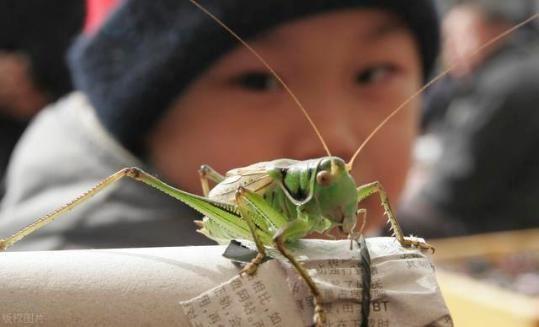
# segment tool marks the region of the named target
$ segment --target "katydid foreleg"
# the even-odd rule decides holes
[[[352,251],[353,247],[354,240],[357,240],[362,235],[367,223],[367,209],[363,208],[359,208],[361,209],[358,209],[357,214],[358,219],[355,223],[351,230],[351,231],[348,235],[348,239],[350,239],[350,251],[351,249]],[[356,230],[356,226],[360,216],[361,216],[361,225],[358,232],[353,232]]]

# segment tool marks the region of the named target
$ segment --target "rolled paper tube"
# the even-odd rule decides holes
[[[180,306],[179,301],[190,299],[228,280],[238,274],[239,270],[230,260],[222,257],[225,246],[199,246],[191,247],[91,250],[79,250],[0,253],[0,326],[27,326],[33,324],[39,326],[190,326],[188,321]]]

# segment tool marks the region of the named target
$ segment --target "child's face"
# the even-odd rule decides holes
[[[339,156],[348,161],[358,146],[381,121],[419,87],[422,75],[418,52],[412,34],[392,15],[383,11],[362,9],[332,12],[284,24],[250,43],[270,64],[302,102],[322,133],[333,155]],[[239,46],[219,60],[184,92],[154,130],[149,139],[150,159],[160,173],[169,180],[187,191],[200,193],[200,183],[197,171],[201,164],[208,164],[223,174],[229,169],[278,158],[308,159],[326,155],[318,139],[300,110],[264,66],[245,48]],[[417,99],[384,127],[359,156],[353,173],[358,183],[380,180],[394,200],[398,197],[408,168],[410,147],[415,134],[417,108],[419,104]]]

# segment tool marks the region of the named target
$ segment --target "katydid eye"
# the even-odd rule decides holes
[[[369,67],[365,69],[360,71],[356,76],[356,82],[361,85],[366,86],[372,84],[378,83],[391,76],[397,69],[396,67],[390,64],[383,64],[385,65],[380,65]]]
[[[274,76],[269,73],[263,72],[248,72],[250,73],[245,73],[236,78],[236,83],[241,87],[247,90],[260,92],[265,91],[270,91],[278,89],[280,86],[279,82],[276,80]]]
[[[322,186],[328,186],[331,182],[331,175],[329,171],[323,170],[319,172],[318,172],[316,176],[317,183]]]

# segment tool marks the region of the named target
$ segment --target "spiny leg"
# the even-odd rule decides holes
[[[18,231],[12,235],[5,239],[0,239],[0,252],[5,250],[26,236],[43,227],[74,208],[97,194],[104,189],[113,184],[122,178],[128,175],[131,168],[125,168],[104,179],[91,189],[70,202],[50,213],[38,219],[34,222]]]
[[[325,312],[322,306],[322,300],[320,292],[314,281],[307,271],[294,257],[286,248],[284,244],[288,234],[298,229],[301,230],[305,228],[306,223],[299,219],[290,222],[278,231],[274,237],[274,245],[282,255],[288,259],[306,283],[310,290],[313,296],[314,308],[314,315],[313,319],[316,326],[324,326],[326,323],[326,317]]]
[[[358,194],[358,202],[362,202],[361,201],[375,193],[379,194],[382,205],[384,209],[384,213],[387,217],[394,235],[403,247],[416,247],[421,249],[430,250],[434,252],[434,247],[431,245],[423,241],[421,241],[412,237],[405,237],[399,224],[394,214],[389,201],[387,194],[380,183],[377,181],[371,183],[360,186],[357,188]]]
[[[209,166],[207,165],[202,165],[199,170],[199,173],[202,187],[203,193],[204,196],[208,196],[210,188],[209,185],[209,180],[210,180],[216,183],[219,183],[225,179],[225,177]]]
[[[249,228],[258,251],[257,255],[242,269],[240,273],[246,273],[249,275],[253,275],[257,272],[258,267],[262,262],[266,256],[265,247],[258,234],[256,225],[253,217],[258,213],[254,210],[255,208],[246,196],[247,191],[244,187],[239,187],[235,195],[237,204],[242,218],[246,221]]]
[[[248,234],[248,227],[237,222],[238,217],[235,206],[226,203],[222,203],[182,191],[171,186],[138,168],[124,168],[100,182],[94,187],[81,195],[72,201],[39,219],[18,231],[11,236],[5,239],[0,239],[0,251],[5,250],[26,236],[43,227],[94,196],[104,189],[113,184],[124,177],[128,177],[144,183],[157,189],[172,197],[182,201],[196,210],[207,216],[213,217],[218,216],[231,231],[239,235]]]
[[[297,239],[305,235],[310,229],[309,224],[301,218],[289,221],[281,214],[271,207],[261,196],[250,190],[240,187],[236,195],[236,201],[243,218],[249,217],[248,221],[260,235],[264,239],[254,240],[259,249],[263,247],[267,233],[262,232],[278,229],[273,238],[273,243],[279,252],[288,259],[306,283],[313,294],[315,309],[315,315],[314,319],[317,326],[320,326],[325,323],[326,319],[321,303],[320,291],[306,270],[286,249],[284,243],[288,239]]]

